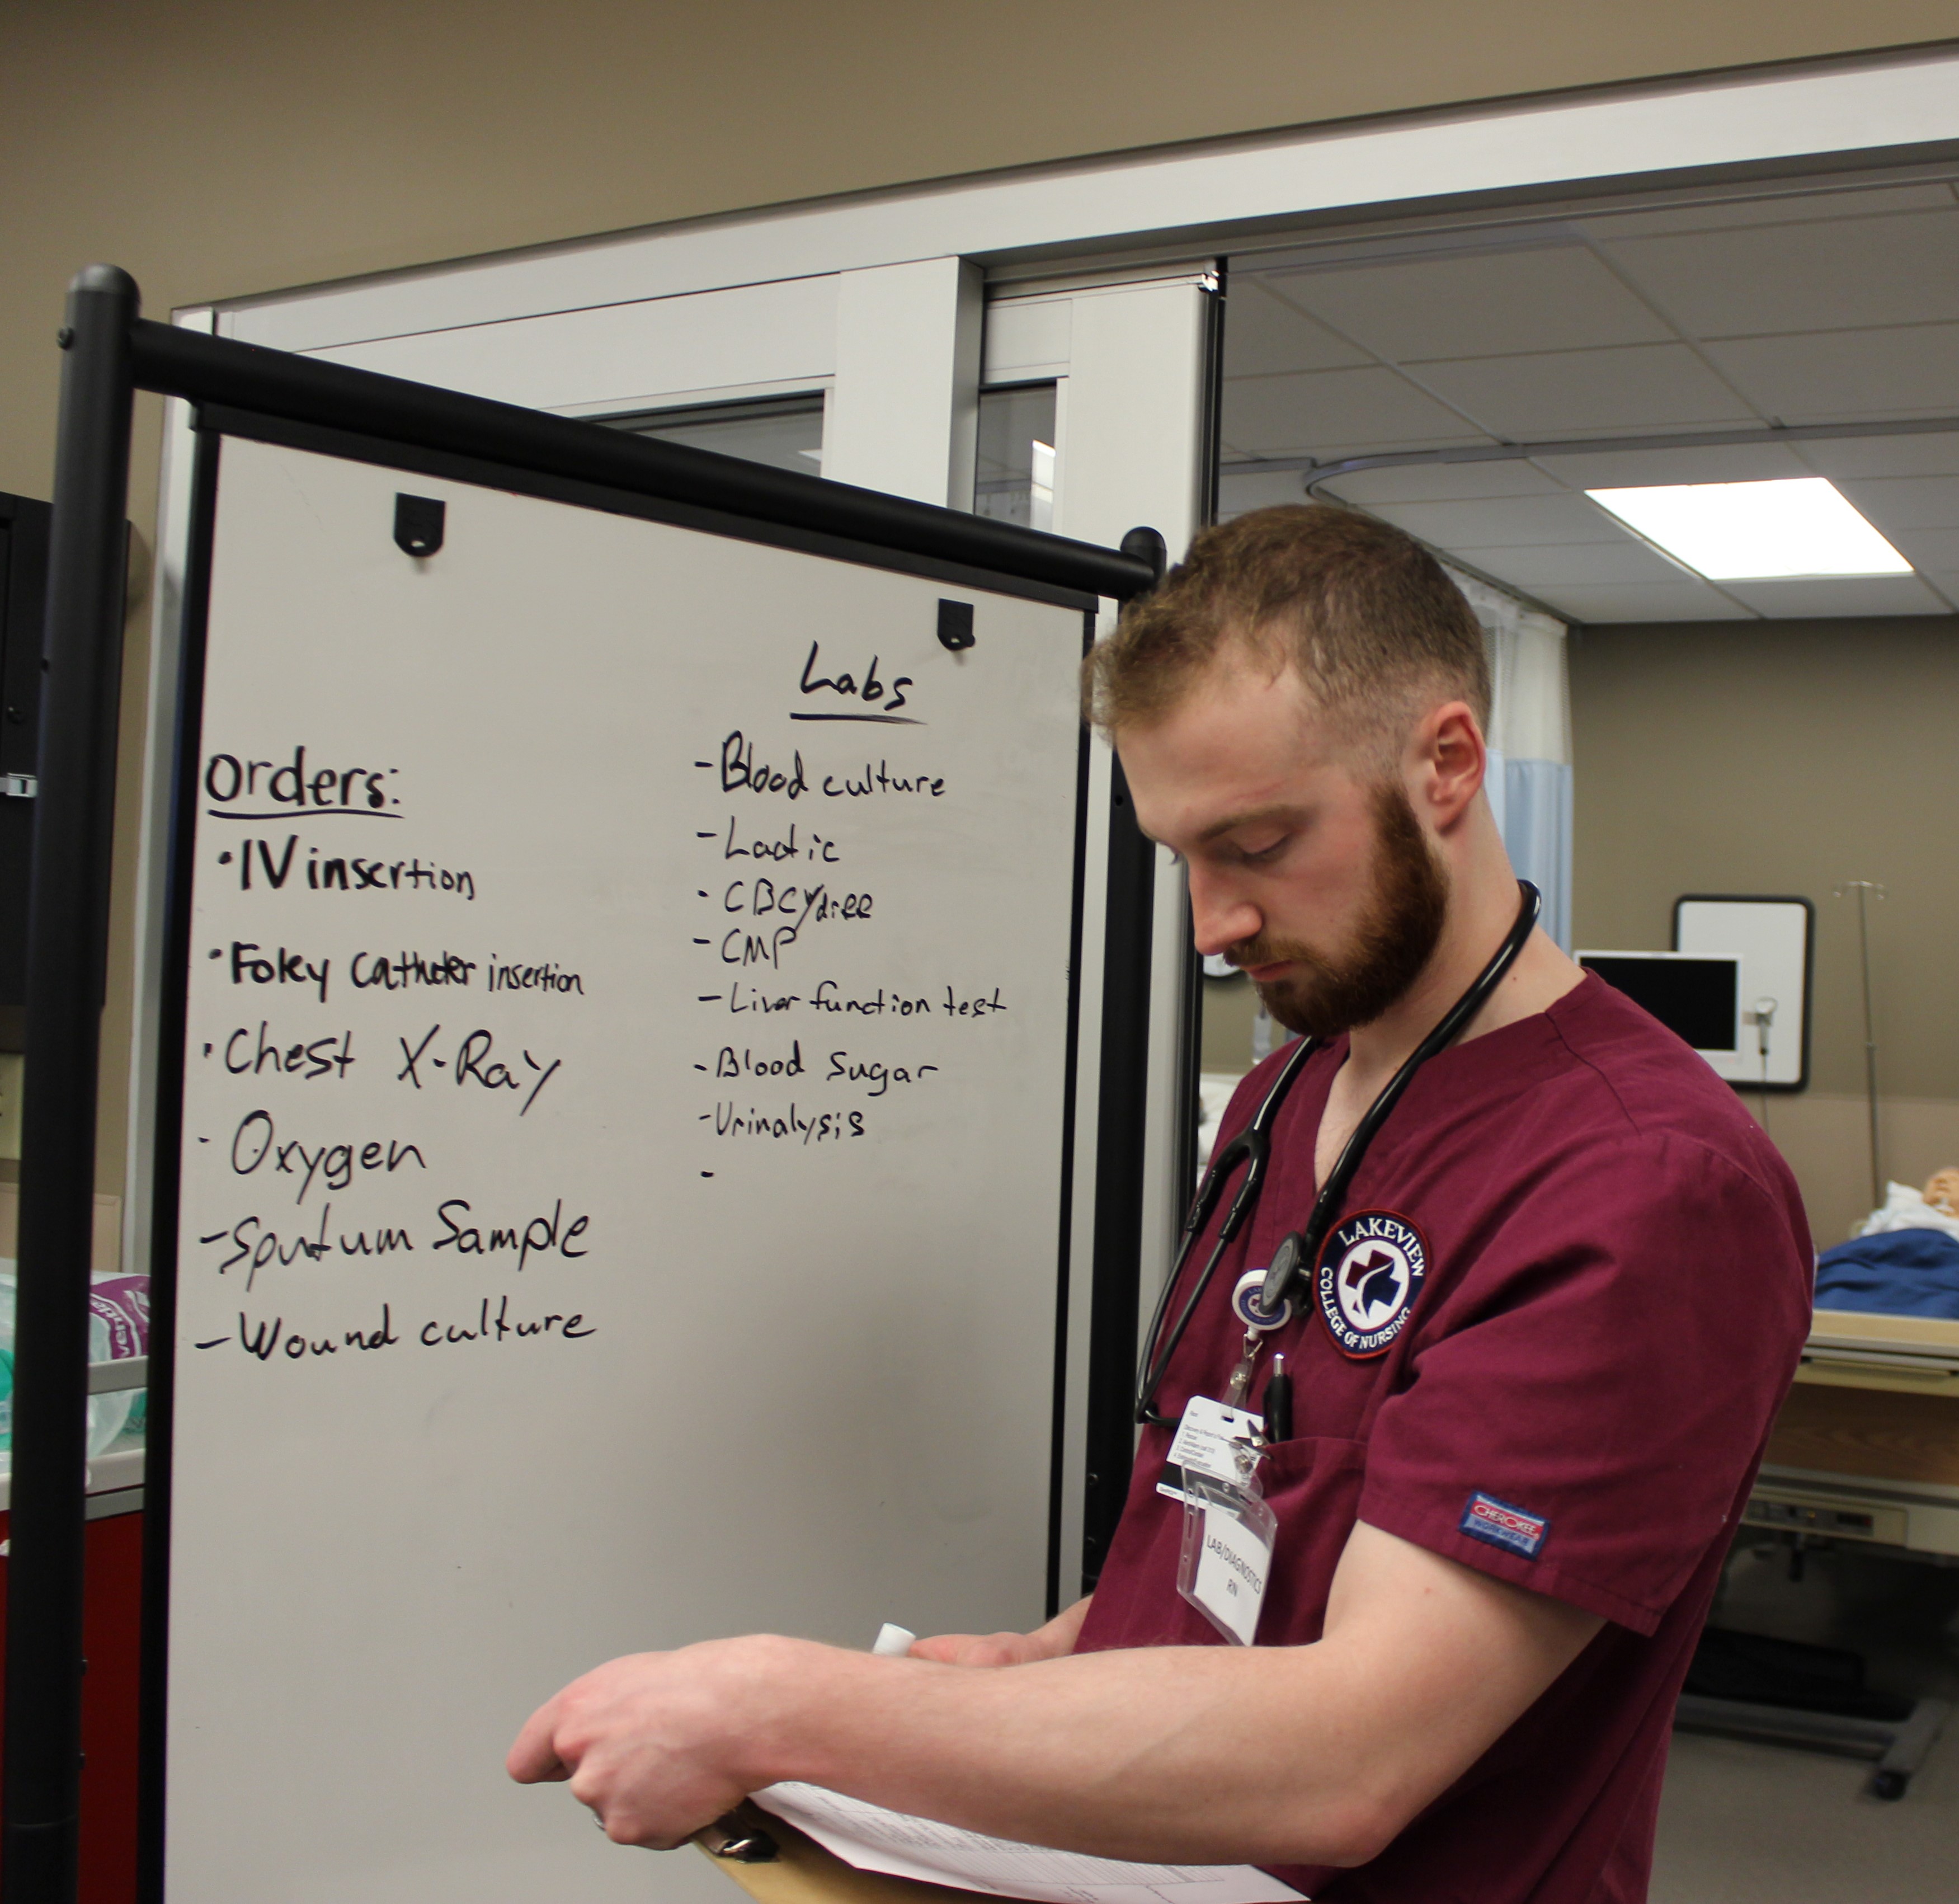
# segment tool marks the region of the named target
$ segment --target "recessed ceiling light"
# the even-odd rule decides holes
[[[1911,573],[1911,565],[1827,479],[1811,478],[1587,490],[1586,495],[1663,551],[1711,580],[1734,580],[1804,577],[1897,575]]]

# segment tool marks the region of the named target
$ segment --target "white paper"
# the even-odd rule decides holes
[[[835,1855],[856,1867],[1006,1897],[1041,1901],[1041,1904],[1286,1904],[1305,1895],[1250,1865],[1176,1866],[1114,1861],[997,1839],[885,1809],[804,1783],[783,1783],[753,1794],[754,1802],[795,1825]]]

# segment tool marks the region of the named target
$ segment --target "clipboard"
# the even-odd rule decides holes
[[[697,1849],[760,1904],[971,1904],[973,1898],[988,1895],[856,1868],[835,1856],[786,1821],[744,1804],[731,1816],[765,1830],[778,1847],[779,1856],[773,1861],[751,1863],[716,1855],[697,1839]]]

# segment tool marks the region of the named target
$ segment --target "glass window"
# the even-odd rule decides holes
[[[975,509],[979,514],[1046,531],[1053,528],[1055,469],[1056,384],[1051,382],[985,390],[980,395]]]
[[[609,427],[807,474],[821,473],[824,400],[821,393],[806,396],[665,409],[604,419]]]

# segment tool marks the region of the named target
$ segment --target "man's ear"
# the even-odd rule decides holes
[[[1483,786],[1488,761],[1484,739],[1474,712],[1459,699],[1437,706],[1419,723],[1410,739],[1414,801],[1440,831],[1446,831],[1461,818]]]

